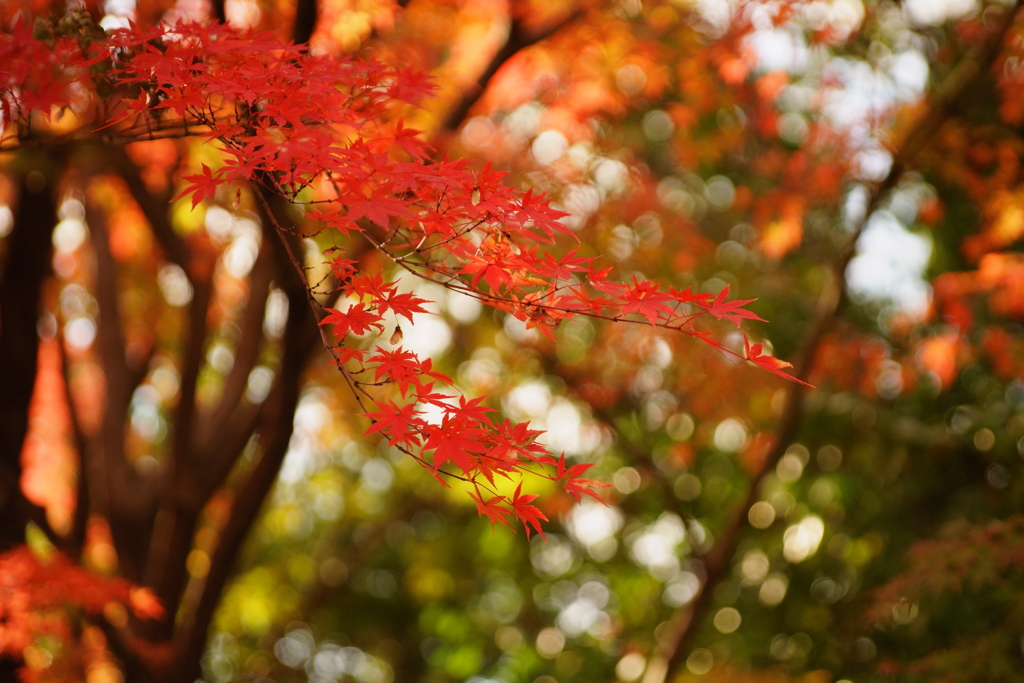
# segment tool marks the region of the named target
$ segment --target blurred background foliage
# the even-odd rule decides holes
[[[702,577],[701,559],[741,497],[776,420],[782,383],[658,331],[579,322],[562,327],[554,345],[469,303],[433,292],[442,312],[423,335],[442,367],[473,395],[491,394],[507,415],[534,420],[554,449],[596,464],[597,475],[615,486],[607,507],[549,497],[549,540],[527,540],[488,526],[459,497],[446,495],[407,459],[358,435],[328,376],[308,389],[297,419],[309,428],[310,447],[293,451],[246,557],[247,568],[224,600],[207,662],[212,681],[251,675],[275,679],[572,681],[641,680],[674,609],[687,604]],[[798,438],[764,482],[726,579],[714,588],[714,608],[696,636],[681,678],[720,680],[934,680],[1016,680],[1022,663],[1021,578],[1008,554],[1018,557],[1023,386],[1014,352],[1021,337],[1014,316],[983,311],[967,326],[944,316],[928,283],[943,273],[976,269],[964,241],[989,230],[984,193],[965,196],[964,183],[991,183],[992,159],[967,168],[939,148],[984,135],[1016,173],[1020,142],[1013,124],[996,119],[1000,93],[985,82],[929,151],[928,168],[907,176],[872,220],[847,275],[850,303],[825,342]],[[1001,4],[858,2],[802,4],[620,3],[604,7],[505,65],[457,134],[437,133],[448,149],[514,169],[508,182],[544,188],[570,210],[585,253],[603,253],[625,277],[631,272],[757,300],[764,334],[785,359],[802,345],[828,265],[863,205],[863,187],[886,174],[887,152],[929,86],[938,82]],[[504,4],[412,2],[390,32],[378,35],[357,19],[384,10],[344,5],[349,23],[320,24],[341,51],[363,43],[414,63],[434,63],[445,87],[418,123],[427,128],[479,68],[462,52],[499,32]],[[548,8],[514,6],[528,22]],[[927,560],[907,560],[910,548]]]
[[[611,484],[606,506],[547,491],[547,540],[489,527],[461,492],[442,489],[414,461],[364,432],[358,408],[321,353],[308,365],[288,454],[214,620],[203,664],[204,680],[527,683],[610,681],[660,683],[666,672],[657,652],[705,579],[705,559],[742,502],[773,437],[788,388],[780,379],[661,330],[580,320],[563,325],[553,342],[470,299],[406,280],[437,307],[404,332],[403,344],[427,355],[468,394],[548,432],[541,440]],[[836,283],[831,268],[865,211],[870,188],[884,178],[906,130],[929,106],[931,92],[974,46],[987,40],[1011,5],[967,0],[765,2],[450,0],[321,0],[312,46],[328,53],[358,52],[431,72],[441,86],[436,97],[408,115],[442,153],[493,162],[512,186],[544,189],[567,211],[583,256],[602,255],[622,280],[637,272],[669,284],[757,299],[751,308],[769,322],[744,328],[781,358],[795,359],[811,334],[820,295]],[[689,635],[677,681],[1018,681],[1024,666],[1024,521],[1022,344],[1024,195],[1020,56],[1024,27],[1017,22],[993,68],[979,75],[917,160],[869,219],[842,282],[846,302],[820,342],[797,437],[759,487],[710,608]],[[84,190],[103,213],[120,274],[128,353],[134,336],[174,339],[191,292],[175,266],[160,264],[140,214],[113,180],[96,180]],[[199,392],[215,400],[233,361],[239,304],[260,248],[259,216],[244,193],[189,212],[184,201],[171,212],[179,233],[207,235],[217,259],[213,325]],[[96,331],[90,270],[81,266],[88,236],[83,196],[69,193],[61,204],[46,300],[72,359],[71,395],[88,421],[90,386],[103,372],[89,356]],[[58,412],[34,421],[24,488],[46,506],[56,528],[68,525],[75,478]],[[138,468],[162,445],[180,379],[173,355],[152,357],[146,380],[132,397],[129,442]],[[151,187],[168,186],[215,153],[197,142],[140,142],[128,149]],[[187,562],[193,584],[204,577],[230,500],[230,488],[207,506]],[[227,1],[223,9],[231,22],[275,29],[287,22],[289,3]],[[107,2],[104,22],[186,15],[202,7]],[[116,566],[101,520],[92,521],[85,559],[98,570]],[[277,363],[272,354],[249,377],[250,401],[266,395]],[[270,340],[280,335],[287,303],[280,292],[270,295],[264,329]],[[331,244],[309,241],[306,262],[315,269]],[[744,337],[722,326],[728,345],[740,351]]]

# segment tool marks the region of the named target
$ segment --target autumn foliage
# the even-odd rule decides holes
[[[988,4],[974,16],[918,23],[912,3],[737,2],[718,12],[699,3],[212,2],[210,18],[185,7],[140,1],[137,20],[98,24],[99,8],[7,11],[0,36],[1,199],[14,228],[0,231],[0,370],[12,388],[0,399],[0,676],[17,668],[26,682],[126,676],[130,680],[192,681],[218,656],[206,636],[287,455],[309,451],[304,383],[344,388],[323,402],[359,425],[335,460],[372,483],[349,441],[375,445],[390,488],[398,462],[468,498],[467,505],[496,536],[522,528],[538,610],[560,605],[554,626],[537,613],[487,622],[488,597],[463,607],[494,633],[472,648],[466,628],[437,616],[432,601],[455,600],[462,583],[421,557],[397,571],[422,606],[394,618],[410,626],[415,675],[482,676],[487,655],[495,668],[536,660],[514,675],[534,680],[548,659],[559,680],[857,676],[875,663],[876,641],[837,633],[832,618],[874,630],[881,654],[876,675],[984,677],[959,640],[939,633],[926,646],[901,648],[921,635],[925,611],[964,610],[963,597],[1018,590],[1012,574],[1019,519],[1004,520],[1019,463],[1023,238],[1020,31],[1012,9]],[[244,632],[259,642],[244,663],[253,676],[271,676],[264,651],[297,672],[315,670],[313,635],[275,633],[291,606],[261,617],[246,611]],[[417,350],[409,337],[448,301],[482,306],[492,318],[458,333],[458,363]],[[426,511],[396,505],[391,524],[374,527],[374,511],[352,533],[351,565],[375,562],[368,538],[399,548]],[[350,569],[338,558],[286,566],[311,600],[344,582]],[[878,233],[926,254],[918,270],[882,292],[894,267],[872,265]],[[966,640],[999,662],[1021,616],[1013,609],[987,621],[999,632]],[[561,424],[529,422],[551,407],[550,386],[589,446],[548,446],[565,440]],[[879,103],[857,101],[856,73],[882,73],[894,84]],[[933,477],[902,483],[899,471],[916,457],[957,461]],[[353,591],[386,599],[388,570],[353,571]],[[595,500],[607,514],[599,541],[573,525]],[[742,619],[783,605],[784,616],[753,616],[758,645],[738,641]],[[958,495],[960,458],[981,472],[978,487]],[[987,525],[953,522],[936,530],[936,519],[992,517]],[[343,505],[324,493],[318,503],[326,520]],[[792,38],[789,59],[771,64],[771,50]]]
[[[304,209],[307,228],[274,224],[298,273],[304,268],[290,247],[290,235],[314,236],[325,232],[337,244],[361,238],[408,273],[507,312],[551,338],[561,322],[579,316],[652,325],[691,335],[727,354],[738,355],[697,326],[702,315],[735,323],[761,319],[743,307],[751,301],[729,301],[728,286],[717,295],[662,287],[644,280],[615,283],[594,257],[579,257],[575,249],[550,251],[558,234],[571,241],[577,238],[559,219],[568,214],[553,208],[542,194],[513,191],[489,165],[475,172],[467,161],[436,160],[417,132],[404,126],[401,111],[432,93],[430,81],[422,74],[363,59],[310,54],[306,49],[221,24],[185,23],[154,29],[116,30],[104,35],[84,14],[71,14],[58,22],[16,23],[0,42],[0,57],[7,65],[7,89],[2,99],[3,127],[18,133],[15,146],[42,134],[58,144],[68,129],[70,141],[83,131],[120,142],[195,135],[224,152],[222,165],[181,177],[185,185],[176,199],[188,198],[193,209],[225,188],[239,195],[248,187],[271,216],[270,197],[277,196]],[[367,434],[378,432],[429,470],[443,485],[448,476],[468,482],[479,513],[496,523],[522,522],[528,538],[547,518],[519,483],[513,495],[498,493],[496,479],[528,474],[559,482],[577,500],[608,484],[582,476],[590,465],[569,465],[538,442],[543,432],[489,415],[495,410],[457,393],[451,380],[401,345],[403,317],[409,325],[427,302],[376,272],[364,272],[338,248],[329,280],[304,284],[318,322],[332,334],[323,340],[371,423]],[[780,376],[787,365],[747,343],[745,358]],[[389,338],[391,347],[354,345],[347,340],[368,335]],[[31,609],[45,610],[48,603],[26,594]],[[435,421],[424,416],[428,406],[441,412]],[[399,402],[389,397],[388,384],[397,388]],[[9,561],[28,561],[21,550]],[[93,611],[113,600],[100,598]],[[49,567],[59,576],[65,564]],[[22,649],[11,639],[8,652]]]
[[[560,322],[581,315],[615,321],[640,322],[686,333],[736,355],[696,325],[703,315],[734,323],[759,318],[743,307],[751,301],[728,301],[728,286],[717,295],[661,287],[649,281],[613,282],[609,271],[572,250],[558,255],[543,248],[559,235],[576,239],[543,196],[516,192],[501,182],[503,174],[487,168],[475,173],[466,161],[431,161],[430,148],[398,116],[404,103],[414,104],[432,92],[424,75],[361,59],[314,55],[266,36],[244,34],[225,25],[187,24],[147,31],[118,31],[98,42],[81,35],[48,35],[36,25],[34,39],[24,25],[5,36],[3,54],[18,92],[32,92],[32,97],[4,99],[4,124],[31,130],[34,112],[69,111],[109,136],[146,139],[188,133],[218,144],[226,155],[222,167],[182,177],[187,184],[177,198],[189,197],[193,208],[225,188],[252,182],[263,202],[272,192],[305,209],[307,221],[339,244],[357,234],[409,273],[508,312],[550,337]],[[456,476],[488,489],[487,515],[513,514],[529,529],[545,517],[525,497],[494,494],[495,477],[524,472],[559,479],[575,497],[603,484],[579,477],[581,466],[544,474],[557,460],[535,441],[541,433],[522,425],[492,421],[478,399],[453,398],[451,380],[402,347],[366,349],[345,345],[348,335],[385,334],[400,342],[402,317],[410,324],[428,302],[339,255],[330,264],[335,285],[307,284],[316,313],[335,339],[327,343],[341,372],[367,405],[368,433],[383,432],[391,444],[407,450],[436,475]],[[745,358],[779,375],[786,364],[747,344]],[[394,383],[404,401],[399,404],[369,389]],[[427,405],[442,410],[442,420],[434,425],[421,415]],[[87,86],[81,98],[72,97],[75,84]],[[322,304],[317,296],[336,299],[338,308]],[[280,233],[296,232],[294,226],[276,225]],[[55,73],[54,59],[65,66]],[[441,469],[451,462],[454,474]]]
[[[59,554],[42,558],[26,546],[4,553],[0,560],[0,652],[24,656],[30,666],[22,672],[22,681],[70,680],[81,677],[91,668],[113,665],[104,646],[105,636],[94,625],[80,633],[76,618],[79,614],[94,618],[102,617],[109,623],[123,627],[129,618],[128,610],[140,619],[165,619],[166,611],[146,588],[134,587],[124,579],[103,577],[77,566]],[[73,644],[80,639],[84,646],[79,654],[84,661],[67,658],[52,669],[28,660],[52,656],[32,646],[38,641],[47,639]]]

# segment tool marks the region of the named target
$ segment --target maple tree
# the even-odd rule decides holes
[[[201,21],[188,7],[139,2],[136,26],[91,7],[51,17],[5,9],[3,114],[10,214],[0,286],[0,371],[12,390],[0,397],[4,468],[2,548],[22,544],[29,521],[58,549],[102,574],[113,572],[153,592],[143,603],[106,579],[20,549],[5,555],[22,605],[3,664],[44,680],[121,666],[129,680],[230,679],[240,667],[254,676],[386,677],[470,677],[490,667],[506,680],[533,680],[538,674],[654,683],[681,676],[752,679],[745,666],[798,675],[1006,675],[1015,612],[986,620],[996,635],[963,641],[920,624],[942,624],[964,604],[946,596],[971,569],[950,564],[930,583],[918,577],[963,549],[981,555],[1017,532],[1014,520],[956,527],[932,543],[939,518],[1001,518],[1013,509],[1018,365],[1016,242],[1024,226],[1017,198],[1016,10],[994,5],[961,19],[915,20],[913,3],[739,3],[724,13],[672,3],[413,3],[301,2],[291,8],[213,2],[212,16],[269,31],[255,34]],[[932,309],[909,313],[857,288],[858,254],[887,215],[933,227]],[[900,74],[924,59],[934,87],[894,96],[846,130],[835,112],[844,63]],[[467,495],[489,541],[439,525],[434,498],[404,463]],[[379,443],[376,457],[337,445],[344,484],[323,469],[300,486],[288,461],[309,451],[313,422],[337,444]],[[337,520],[340,491],[355,502],[338,527],[349,540],[279,557],[264,536],[310,538],[307,519]],[[424,352],[417,332],[441,311],[462,340],[447,358]],[[770,67],[764,42],[780,32],[807,46],[811,64]],[[991,573],[974,572],[972,598],[1016,588],[999,553]],[[266,504],[256,566],[238,566],[241,548],[281,470],[280,494]],[[893,480],[904,463],[940,450],[950,473]],[[347,648],[290,619],[318,620],[359,643]],[[459,328],[456,311],[480,303],[497,312]],[[50,572],[57,592],[28,592],[31,572]],[[956,474],[980,453],[990,460],[979,479]],[[258,602],[295,582],[307,597]],[[501,611],[524,597],[515,584],[532,587],[533,608]],[[928,431],[948,411],[952,440]],[[413,601],[394,606],[395,572]],[[506,530],[521,527],[532,541],[506,545]],[[913,530],[881,525],[878,517],[911,519]],[[338,604],[333,614],[311,617],[327,596]],[[347,390],[317,399],[311,385]],[[74,600],[87,583],[97,602]],[[999,498],[972,508],[961,499]],[[970,647],[994,653],[980,664]],[[338,614],[372,614],[357,624]]]

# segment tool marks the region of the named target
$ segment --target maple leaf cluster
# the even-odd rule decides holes
[[[11,73],[16,85],[3,96],[5,120],[29,125],[27,108],[70,107],[110,135],[139,140],[186,134],[203,137],[223,151],[223,162],[217,169],[205,164],[188,176],[178,199],[190,196],[193,208],[236,186],[252,185],[263,202],[271,192],[303,207],[314,232],[334,240],[365,239],[401,270],[504,311],[550,337],[562,321],[578,316],[654,325],[688,334],[729,354],[738,356],[694,322],[705,316],[734,323],[761,319],[745,308],[750,300],[728,301],[728,288],[717,295],[662,287],[650,281],[613,282],[595,259],[552,249],[557,235],[576,238],[544,195],[513,190],[488,165],[477,172],[466,160],[432,159],[432,150],[401,119],[402,108],[432,92],[425,76],[362,59],[310,54],[301,48],[223,26],[192,23],[163,28],[119,30],[96,42],[60,37],[51,40],[66,62],[62,69],[36,61],[39,52],[11,46],[26,39],[15,32],[0,45],[0,53],[18,61]],[[568,467],[535,440],[541,433],[526,425],[493,419],[481,399],[446,393],[454,384],[410,350],[356,347],[347,337],[383,333],[394,318],[394,341],[401,340],[399,319],[425,313],[427,303],[381,273],[360,272],[354,263],[339,257],[331,260],[337,304],[320,303],[325,293],[306,286],[321,325],[331,330],[335,341],[324,340],[372,423],[367,433],[379,433],[423,464],[436,477],[447,475],[470,482],[480,513],[499,523],[513,516],[539,532],[543,515],[518,488],[512,497],[496,493],[496,478],[530,473],[561,481],[577,499],[603,484],[580,477],[587,466]],[[787,377],[783,363],[748,345],[746,358],[768,371]],[[95,98],[92,112],[70,94],[84,91]],[[439,409],[442,418],[434,423],[423,416],[426,405]],[[394,384],[401,396],[401,404],[379,389]],[[73,88],[74,82],[90,79],[107,87]],[[276,224],[279,234],[312,234]],[[34,101],[15,94],[18,87],[35,91]]]
[[[130,611],[139,619],[162,619],[166,614],[158,600],[146,589],[136,587],[124,579],[97,575],[72,563],[67,557],[57,553],[43,560],[25,545],[0,555],[0,656],[22,657],[25,650],[44,636],[55,636],[62,642],[73,642],[82,625],[76,619],[81,616],[97,618],[110,613],[112,607]],[[23,671],[23,680],[35,680],[30,666]]]

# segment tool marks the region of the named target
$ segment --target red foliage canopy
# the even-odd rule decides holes
[[[737,355],[695,324],[705,315],[734,322],[759,318],[743,307],[750,301],[727,301],[727,289],[717,296],[663,287],[651,281],[613,282],[594,260],[551,248],[557,235],[576,238],[543,195],[513,190],[488,166],[475,172],[466,160],[432,160],[430,148],[403,124],[402,109],[431,92],[431,84],[423,75],[363,59],[310,54],[300,47],[218,25],[191,23],[165,28],[120,30],[105,36],[33,35],[23,26],[0,38],[0,58],[8,64],[9,86],[2,96],[3,122],[27,132],[38,124],[38,113],[69,112],[111,138],[130,140],[189,135],[201,136],[223,151],[223,164],[186,177],[180,198],[190,196],[193,208],[222,189],[252,184],[263,203],[274,193],[303,208],[317,235],[326,232],[336,244],[356,234],[370,243],[399,269],[507,312],[549,336],[562,321],[577,316],[654,325],[689,334],[729,354]],[[332,331],[323,339],[371,422],[368,433],[379,432],[437,476],[458,478],[489,491],[481,513],[501,522],[510,513],[538,531],[543,517],[528,494],[499,495],[494,477],[528,473],[561,482],[574,497],[604,484],[581,477],[577,467],[549,472],[559,461],[535,441],[540,433],[522,425],[495,422],[479,398],[467,400],[426,360],[404,349],[357,348],[347,343],[349,337],[383,333],[392,320],[400,340],[399,319],[426,313],[427,301],[402,290],[390,274],[357,272],[352,262],[339,257],[330,262],[337,281],[331,292],[307,284],[308,297],[321,325]],[[747,359],[783,377],[785,364],[763,355],[761,345],[747,346]],[[403,401],[397,404],[379,386],[395,383]],[[294,225],[275,225],[282,238],[300,233]],[[441,417],[432,422],[420,408],[433,405]]]

